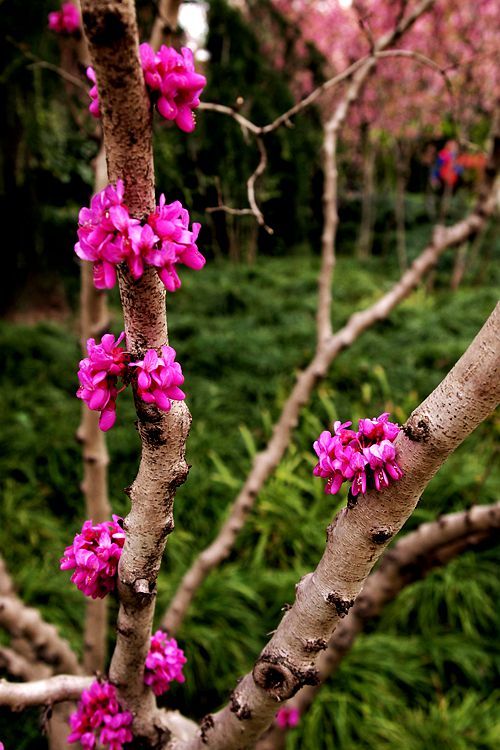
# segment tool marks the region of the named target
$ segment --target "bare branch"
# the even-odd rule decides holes
[[[83,691],[91,685],[95,678],[86,676],[64,675],[58,675],[41,680],[23,683],[10,683],[5,680],[0,680],[0,705],[7,706],[16,711],[21,710],[29,706],[42,705],[49,705],[59,702],[78,699]]]
[[[23,656],[13,649],[5,646],[0,646],[0,669],[4,671],[11,676],[26,681],[47,677],[53,672],[48,665],[34,661]]]
[[[184,750],[229,750],[251,746],[272,720],[279,702],[289,699],[303,686],[317,684],[319,677],[317,663],[322,644],[329,640],[341,620],[351,609],[373,567],[389,542],[401,528],[414,509],[424,489],[449,455],[496,407],[500,399],[500,302],[465,353],[443,381],[413,413],[396,439],[399,462],[404,472],[403,478],[381,492],[370,491],[340,511],[327,531],[327,542],[323,556],[314,572],[303,577],[297,585],[295,603],[285,614],[273,636],[262,652],[252,671],[240,681],[231,696],[231,704],[211,716],[197,739],[182,746]]]
[[[445,564],[461,553],[485,542],[498,543],[500,524],[500,502],[492,505],[476,506],[471,509],[445,515],[433,522],[425,523],[401,539],[385,553],[377,570],[371,573],[353,606],[339,624],[325,650],[319,655],[317,666],[321,685],[334,674],[368,620],[378,616],[385,605],[396,597],[404,587],[424,577],[437,567]],[[257,750],[283,750],[287,733],[274,724],[257,744]],[[306,712],[320,689],[320,685],[303,687],[286,705],[298,709],[301,716]]]
[[[14,594],[0,596],[0,626],[9,632],[14,639],[23,639],[30,648],[26,655],[30,659],[29,652],[32,650],[34,661],[42,661],[52,667],[55,672],[67,672],[79,675],[81,671],[76,657],[67,641],[62,638],[55,627],[45,622],[37,610],[27,606]]]

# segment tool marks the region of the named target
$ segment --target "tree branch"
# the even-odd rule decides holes
[[[168,414],[146,404],[136,395],[135,400],[142,451],[138,475],[127,492],[131,500],[131,510],[125,521],[126,541],[119,568],[119,589],[120,607],[117,630],[117,641],[110,668],[110,679],[117,686],[121,700],[134,714],[134,737],[157,743],[162,731],[155,726],[156,706],[152,692],[143,683],[144,663],[149,648],[156,593],[156,580],[167,537],[173,528],[173,505],[176,489],[187,477],[188,467],[185,461],[185,444],[190,424],[190,413],[184,402],[175,402]],[[125,186],[125,201],[132,215],[141,218],[151,212],[155,205],[151,123],[151,109],[139,60],[135,9],[132,0],[83,0],[82,5],[84,27],[98,84],[109,180],[123,179]],[[138,281],[134,281],[126,268],[119,268],[119,286],[124,315],[127,347],[133,358],[142,358],[148,348],[158,349],[167,343],[167,323],[165,309],[165,291],[154,269],[149,267]]]
[[[364,331],[389,316],[393,309],[412,292],[428,271],[434,267],[443,253],[479,231],[495,208],[496,188],[491,183],[498,167],[499,143],[491,170],[488,187],[480,199],[474,211],[465,219],[450,227],[437,227],[430,243],[389,291],[366,309],[353,314],[344,326],[327,340],[319,343],[314,356],[307,367],[298,375],[296,383],[284,405],[280,416],[274,427],[272,436],[266,447],[254,457],[252,466],[243,486],[231,507],[227,518],[213,542],[200,553],[184,576],[162,621],[162,626],[170,633],[177,631],[181,624],[197,590],[212,569],[216,567],[228,556],[261,488],[279,463],[285,452],[302,408],[308,401],[318,381],[325,377],[332,362],[344,349],[352,345]]]
[[[10,683],[5,680],[0,680],[0,705],[7,706],[16,711],[21,710],[29,706],[42,705],[49,705],[59,702],[79,699],[81,693],[91,685],[95,678],[86,676],[78,676],[65,674],[31,682],[21,683]]]
[[[250,747],[271,722],[279,702],[289,699],[304,685],[317,684],[319,677],[317,665],[319,652],[332,635],[340,621],[352,607],[370,572],[387,545],[412,513],[424,489],[446,459],[477,425],[489,416],[500,400],[500,305],[499,303],[470,346],[445,379],[413,413],[396,439],[398,461],[404,472],[403,478],[381,492],[370,491],[340,511],[327,531],[327,546],[315,571],[303,577],[297,585],[295,603],[285,614],[276,631],[256,662],[252,673],[245,676],[233,691],[230,704],[204,722],[204,729],[195,740],[182,746],[186,750],[227,750]]]
[[[350,650],[368,620],[378,616],[385,605],[396,597],[408,585],[424,577],[437,567],[445,564],[458,555],[484,541],[498,543],[500,524],[500,502],[492,505],[476,506],[470,509],[446,515],[433,522],[425,523],[402,538],[384,554],[377,570],[371,573],[354,605],[335,630],[325,651],[320,654],[317,664],[320,682],[319,686],[305,686],[285,705],[297,708],[302,716],[309,708],[322,684],[335,673],[343,659]],[[286,731],[273,724],[266,734],[258,741],[257,750],[282,750],[285,746]]]
[[[14,639],[25,641],[28,648],[24,655],[37,661],[41,661],[48,665],[56,672],[66,672],[77,675],[81,673],[77,658],[66,640],[61,637],[55,627],[45,622],[37,610],[26,606],[17,596],[12,593],[7,595],[0,595],[0,625],[8,631]]]

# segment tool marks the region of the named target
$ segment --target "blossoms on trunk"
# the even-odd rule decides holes
[[[81,360],[78,372],[80,386],[77,392],[77,397],[85,401],[89,409],[102,412],[98,423],[102,431],[107,431],[114,425],[116,418],[116,401],[118,394],[122,392],[131,380],[137,377],[137,393],[145,403],[154,404],[163,411],[170,411],[172,400],[185,400],[185,394],[179,387],[184,381],[181,365],[175,361],[176,353],[172,347],[163,345],[161,358],[154,349],[148,349],[143,360],[135,362],[130,362],[130,356],[120,345],[125,335],[122,331],[117,341],[112,334],[105,334],[98,345],[93,338],[88,339],[87,344],[88,357]],[[119,388],[119,380],[123,381]]]
[[[195,72],[193,52],[188,48],[182,48],[181,54],[173,48],[162,45],[159,51],[155,52],[149,44],[145,43],[139,47],[141,65],[143,70],[146,87],[157,110],[164,119],[174,122],[183,131],[188,133],[193,131],[195,127],[195,119],[193,110],[200,105],[200,95],[206,83],[206,77]],[[91,99],[89,110],[94,117],[100,117],[98,91],[94,69],[90,66],[87,70],[87,76],[94,84],[88,93]]]
[[[390,482],[399,480],[403,475],[402,471],[396,461],[396,450],[393,443],[400,430],[398,425],[389,421],[389,413],[383,413],[376,419],[360,419],[357,432],[349,428],[352,423],[335,421],[333,435],[328,431],[323,431],[313,446],[318,458],[318,462],[313,471],[314,475],[326,478],[325,494],[336,494],[345,481],[351,482],[350,492],[354,496],[366,493],[367,489],[374,488],[379,491],[388,486]]]
[[[190,215],[178,200],[168,204],[163,193],[154,212],[149,215],[144,223],[130,216],[127,206],[123,203],[124,185],[122,180],[118,180],[116,186],[110,185],[92,197],[90,208],[83,207],[79,213],[78,241],[75,245],[75,253],[82,259],[93,263],[94,286],[99,289],[112,289],[116,282],[116,266],[125,261],[134,279],[140,279],[147,265],[155,267],[162,282],[169,291],[174,291],[182,285],[176,270],[177,263],[183,264],[195,270],[201,269],[205,264],[205,259],[198,249],[196,243],[201,225],[195,222],[189,230]]]

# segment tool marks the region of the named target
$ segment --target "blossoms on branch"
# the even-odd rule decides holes
[[[74,570],[71,580],[85,595],[94,599],[102,598],[115,589],[118,564],[123,548],[125,540],[125,534],[122,527],[122,519],[114,514],[111,521],[95,524],[90,519],[84,522],[81,532],[75,535],[73,543],[66,548],[60,563],[60,570]]]
[[[336,494],[344,482],[351,482],[351,494],[355,496],[373,487],[379,491],[388,486],[391,480],[396,482],[404,475],[396,460],[396,450],[393,443],[400,430],[398,425],[389,421],[389,413],[383,413],[377,418],[359,420],[357,433],[350,428],[351,422],[342,423],[335,421],[333,435],[328,431],[323,431],[313,446],[318,458],[318,462],[313,471],[314,475],[326,478],[325,494]]]
[[[141,278],[146,266],[154,267],[167,290],[174,291],[182,285],[176,269],[179,263],[196,270],[202,269],[206,262],[196,244],[201,225],[195,222],[189,230],[190,215],[178,200],[168,204],[163,193],[154,211],[142,223],[130,217],[128,209],[123,202],[124,188],[122,180],[118,180],[116,186],[110,185],[92,197],[90,208],[82,208],[79,213],[78,241],[75,245],[75,253],[82,259],[93,263],[94,285],[99,289],[110,289],[116,284],[116,266],[125,261],[134,279]]]
[[[151,638],[151,645],[145,663],[144,681],[146,685],[150,686],[155,695],[159,696],[168,690],[171,682],[176,681],[182,683],[186,680],[182,672],[183,666],[187,660],[174,638],[169,638],[167,634],[162,630],[158,630]]]
[[[188,48],[182,48],[181,54],[173,48],[163,45],[156,53],[148,43],[140,44],[140,60],[144,75],[145,84],[149,94],[159,113],[164,119],[175,122],[178,127],[185,132],[192,132],[195,127],[195,118],[193,110],[200,105],[200,95],[206,83],[206,77],[195,72],[193,52]],[[91,100],[89,110],[94,117],[100,117],[97,83],[94,69],[90,66],[87,70],[87,76],[94,84],[89,93]]]
[[[285,730],[296,727],[300,720],[300,714],[298,708],[284,706],[278,710],[275,716],[275,721],[278,727],[283,730]]]
[[[98,742],[104,747],[110,750],[122,750],[124,744],[133,741],[132,727],[133,715],[128,711],[123,711],[118,702],[115,687],[109,683],[96,681],[88,689],[83,692],[76,711],[71,715],[69,720],[71,731],[67,739],[68,743],[80,742],[83,750],[94,750]]]
[[[61,5],[61,10],[48,13],[48,28],[56,33],[70,35],[76,33],[80,28],[80,15],[76,6],[71,2],[66,2]]]
[[[98,345],[93,338],[88,339],[87,344],[88,357],[80,361],[78,376],[80,386],[77,391],[77,397],[85,401],[89,409],[101,412],[99,422],[100,430],[107,431],[114,425],[116,418],[116,397],[135,379],[138,394],[145,403],[154,404],[163,411],[170,411],[172,400],[185,400],[185,394],[179,387],[184,381],[181,365],[176,360],[176,351],[170,346],[161,346],[161,357],[155,349],[147,349],[143,360],[131,362],[129,353],[122,348],[121,343],[125,335],[123,331],[117,339],[111,334],[105,334]]]

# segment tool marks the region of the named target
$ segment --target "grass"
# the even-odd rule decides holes
[[[221,705],[238,677],[249,669],[279,619],[282,603],[293,600],[295,581],[315,565],[324,546],[324,529],[343,500],[323,496],[321,484],[312,477],[312,440],[336,418],[354,419],[388,410],[401,422],[442,378],[472,339],[496,301],[497,276],[492,263],[482,284],[470,276],[455,295],[447,288],[450,260],[442,259],[432,296],[420,287],[388,319],[366,332],[350,349],[342,353],[304,411],[285,459],[263,490],[230,558],[204,582],[178,637],[188,656],[187,682],[171,689],[167,701],[195,718]],[[253,267],[213,262],[200,274],[184,272],[182,292],[168,298],[170,336],[184,370],[193,424],[188,451],[191,473],[176,499],[176,532],[170,537],[159,583],[158,612],[162,611],[191,560],[213,537],[247,473],[254,453],[265,444],[297,372],[313,354],[317,259],[294,257],[259,260]],[[466,555],[407,589],[358,642],[333,682],[323,689],[312,711],[289,737],[289,749],[369,748],[423,750],[436,742],[452,750],[492,750],[498,746],[499,726],[492,693],[499,676],[500,654],[495,638],[500,586],[494,567],[499,558],[493,549]],[[28,326],[0,323],[3,364],[0,380],[2,522],[0,526],[0,547],[24,600],[40,608],[80,652],[83,599],[58,567],[58,558],[82,522],[80,453],[75,438],[80,406],[75,396],[78,343],[72,328],[48,323]],[[407,528],[473,502],[496,501],[500,480],[494,469],[500,424],[492,417],[462,445],[430,485]],[[355,311],[371,303],[396,280],[396,271],[378,257],[360,265],[342,256],[336,268],[333,320],[336,329]],[[139,450],[130,396],[122,395],[117,424],[108,437],[111,457],[110,491],[114,512],[126,513],[128,503],[123,491],[135,475]],[[0,714],[0,734],[6,746],[29,750],[44,746],[38,736],[36,712],[30,712],[22,738],[8,714]],[[115,331],[121,329],[117,312]]]

